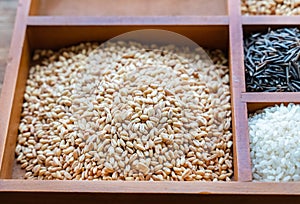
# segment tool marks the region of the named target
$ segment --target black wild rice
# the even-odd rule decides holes
[[[298,28],[282,28],[275,30],[271,30],[270,27],[267,33],[255,33],[244,39],[244,60],[245,64],[246,86],[247,91],[256,92],[293,92],[300,91],[300,32]]]

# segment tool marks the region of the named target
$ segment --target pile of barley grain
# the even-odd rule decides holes
[[[17,160],[26,171],[25,179],[133,180],[169,180],[173,181],[188,180],[205,180],[209,181],[224,180],[229,181],[232,174],[232,152],[231,111],[228,67],[221,65],[215,66],[204,64],[199,55],[186,49],[180,49],[173,46],[147,46],[136,43],[115,42],[107,43],[99,48],[97,44],[85,43],[55,52],[38,50],[33,57],[37,64],[31,68],[24,96],[23,110],[16,149]],[[212,52],[215,61],[225,63],[227,62],[220,51]]]
[[[299,138],[300,134],[300,105],[289,104],[288,106],[283,105],[266,108],[261,112],[254,115],[249,118],[249,130],[253,177],[254,181],[300,181],[300,142]]]
[[[300,0],[242,0],[241,3],[241,11],[243,15],[299,15],[300,13]]]

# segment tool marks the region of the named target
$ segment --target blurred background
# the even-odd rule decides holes
[[[0,0],[0,93],[2,92],[1,91],[4,75],[10,44],[14,25],[14,21],[16,13],[18,2],[18,0]]]

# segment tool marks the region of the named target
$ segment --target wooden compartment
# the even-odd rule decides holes
[[[282,95],[281,97],[290,98],[286,100],[277,100],[273,97],[269,97],[268,100],[257,102],[251,102],[247,103],[248,117],[248,121],[251,121],[248,127],[249,132],[249,143],[251,141],[256,145],[250,144],[251,166],[256,168],[256,170],[253,176],[253,181],[258,182],[257,178],[266,180],[269,175],[273,179],[279,179],[283,180],[287,178],[290,180],[288,181],[282,181],[281,184],[285,182],[290,184],[295,183],[299,185],[299,181],[289,181],[292,179],[296,178],[297,173],[290,174],[288,170],[282,167],[289,164],[284,163],[284,158],[293,165],[294,165],[297,170],[297,166],[287,154],[294,155],[298,148],[297,139],[295,133],[298,133],[297,128],[295,115],[297,112],[290,115],[289,108],[291,104],[293,108],[299,107],[299,98],[289,97],[289,95]],[[269,164],[265,167],[269,170],[268,174],[264,172],[265,168],[263,168],[259,165],[264,165],[263,162],[270,161],[275,162],[269,157],[275,157],[277,161],[282,161],[278,164]],[[276,168],[282,169],[280,173],[272,173],[269,171],[279,171]],[[282,118],[276,121],[276,117],[286,117],[287,122]],[[262,152],[267,152],[265,156],[261,157],[258,154],[265,154]],[[268,147],[261,148],[262,143],[263,144]],[[280,129],[285,133],[280,135]],[[282,113],[282,110],[286,110],[286,113]],[[261,116],[257,117],[256,113]],[[264,111],[268,108],[267,112]],[[289,124],[291,129],[288,128]],[[281,177],[280,175],[285,175]]]
[[[18,80],[20,84],[20,93],[14,97],[18,102],[15,107],[17,112],[14,121],[17,122],[20,117],[20,112],[23,98],[23,94],[26,81],[26,77],[30,65],[30,61],[32,57],[31,54],[35,49],[51,49],[56,50],[60,48],[78,44],[82,42],[104,42],[109,39],[118,35],[131,31],[148,28],[155,29],[161,29],[175,32],[188,37],[204,47],[212,49],[216,49],[218,48],[224,50],[224,52],[228,52],[228,25],[209,26],[178,26],[174,27],[166,26],[104,26],[70,26],[67,28],[56,26],[29,26],[26,31],[25,40],[26,47],[22,54],[22,58],[26,60],[27,64],[19,68],[24,75],[24,78]],[[11,149],[11,151],[6,151],[7,155],[4,156],[3,169],[2,173],[7,172],[2,174],[3,178],[22,178],[24,175],[24,171],[20,169],[20,165],[15,165],[12,169],[11,162],[13,158],[15,145],[12,144],[16,142],[16,136],[15,132],[17,132],[18,125],[17,124],[10,128],[12,135],[9,139],[10,146],[5,149]],[[208,36],[212,36],[209,40],[205,40]],[[149,35],[148,41],[151,40]],[[7,158],[9,154],[11,158]],[[47,38],[47,41],[43,40]]]
[[[1,174],[1,178],[22,178],[25,172],[21,170],[19,165],[16,165],[13,169],[14,152],[20,114],[23,101],[23,95],[29,68],[31,63],[32,54],[35,49],[52,49],[56,50],[60,48],[69,46],[83,42],[90,42],[92,41],[103,42],[111,38],[126,32],[147,28],[156,29],[161,29],[175,32],[188,37],[196,42],[205,48],[216,49],[222,49],[225,53],[229,51],[228,46],[228,34],[229,30],[228,25],[200,25],[196,26],[146,26],[68,26],[67,28],[59,26],[28,26],[26,31],[23,52],[22,50],[21,63],[17,87],[18,92],[14,97],[15,102],[14,107],[14,111],[11,115],[15,124],[10,126],[8,134],[10,135],[6,142],[10,145],[5,147],[6,150],[3,159],[3,164]]]
[[[296,182],[284,183],[252,183],[248,131],[248,110],[252,111],[268,103],[293,101],[298,103],[298,93],[245,93],[245,81],[243,61],[243,27],[245,32],[266,27],[273,24],[283,26],[297,23],[296,17],[283,18],[257,17],[242,17],[240,13],[240,0],[216,1],[192,0],[175,3],[169,0],[159,1],[134,1],[134,6],[130,7],[127,0],[121,1],[120,5],[114,5],[113,1],[108,2],[92,0],[86,1],[74,1],[64,0],[58,1],[32,0],[24,1],[20,0],[16,21],[0,103],[0,202],[29,202],[33,200],[51,202],[64,202],[68,200],[77,203],[81,201],[110,201],[114,202],[125,201],[136,203],[164,202],[171,203],[205,201],[213,203],[218,203],[225,200],[237,203],[243,199],[248,204],[258,199],[266,203],[272,203],[276,200],[300,201],[300,184]],[[219,48],[228,53],[229,58],[232,114],[232,123],[234,139],[234,178],[232,182],[142,182],[100,181],[38,181],[18,179],[21,174],[18,166],[14,168],[14,154],[24,90],[33,49],[46,48],[56,49],[82,42],[91,41],[103,41],[125,32],[144,28],[153,28],[169,30],[183,35],[193,40],[203,47],[212,49]],[[90,200],[89,195],[95,199]]]
[[[259,111],[269,107],[273,107],[277,105],[280,106],[282,104],[284,104],[286,106],[290,103],[299,104],[299,102],[289,101],[291,102],[281,102],[283,101],[277,102],[273,102],[269,101],[271,102],[265,102],[255,103],[249,102],[251,103],[247,103],[248,112],[248,116],[250,114],[256,113],[254,112]]]
[[[199,16],[208,15],[227,15],[227,0],[213,0],[209,1],[201,0],[190,0],[186,1],[176,0],[152,0],[154,1],[136,0],[108,1],[102,0],[80,0],[76,1],[68,0],[61,1],[57,0],[47,1],[49,0],[33,0],[30,9],[30,15],[51,16],[76,16],[80,15],[85,16],[167,16],[196,15],[194,16],[201,15]],[[82,9],[82,5],[84,5],[84,9]]]
[[[298,25],[295,17],[287,17],[287,22],[289,23],[281,24],[276,21],[271,21],[273,20],[273,16],[269,18],[264,18],[264,21],[267,21],[262,23],[259,21],[252,21],[253,19],[248,17],[244,18],[244,22],[242,26],[243,30],[243,37],[244,39],[249,37],[253,34],[259,33],[263,34],[267,34],[271,28],[272,32],[273,31],[284,28],[298,28],[299,30],[299,25]],[[256,97],[260,94],[254,94],[253,97]],[[295,96],[296,96],[299,94],[296,92],[294,92]],[[263,93],[263,95],[263,96],[267,96],[269,95],[264,95],[267,93]],[[275,96],[279,94],[279,95],[282,93],[276,93]],[[291,99],[288,96],[287,100]],[[243,63],[243,67],[245,70],[245,67]],[[249,93],[252,92],[254,91],[249,91]],[[244,54],[243,52],[243,56],[244,58]],[[264,23],[269,22],[266,24]],[[292,97],[292,96],[293,95],[289,96]]]

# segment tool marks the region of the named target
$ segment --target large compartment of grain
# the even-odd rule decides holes
[[[268,104],[283,102],[299,102],[299,93],[247,93],[243,65],[243,26],[245,30],[266,28],[270,25],[278,25],[282,27],[287,24],[294,25],[298,24],[297,17],[265,16],[241,16],[240,0],[221,1],[217,0],[209,1],[202,0],[180,1],[139,1],[126,10],[129,1],[120,1],[118,6],[114,5],[115,1],[107,2],[95,0],[81,1],[64,0],[60,1],[31,0],[20,3],[20,8],[18,13],[16,30],[14,34],[11,53],[1,100],[1,133],[0,137],[1,151],[1,163],[0,198],[13,201],[29,202],[33,199],[45,202],[45,196],[48,202],[98,202],[113,201],[139,203],[142,198],[144,203],[162,202],[166,203],[197,202],[201,201],[215,203],[226,200],[236,204],[242,199],[246,202],[254,202],[262,198],[266,204],[275,201],[299,200],[298,183],[282,183],[248,182],[252,180],[251,173],[249,142],[247,123],[247,105],[249,110],[256,110]],[[164,29],[182,34],[206,48],[215,49],[219,48],[228,53],[229,60],[232,115],[233,151],[234,171],[233,182],[163,181],[165,182],[147,181],[79,181],[53,180],[49,181],[16,179],[24,176],[24,171],[20,171],[20,166],[15,164],[15,150],[22,109],[23,99],[26,84],[29,74],[29,68],[33,66],[32,57],[35,49],[50,49],[55,51],[85,42],[103,42],[115,36],[126,32],[146,28]],[[44,192],[39,195],[35,192]]]
[[[177,65],[176,71],[171,73],[177,63],[176,58],[188,58],[196,63],[198,57],[191,52],[185,56],[176,55],[171,47],[158,47],[149,52],[140,44],[125,45],[119,44],[106,45],[111,47],[102,47],[93,52],[97,44],[89,43],[71,47],[69,46],[82,42],[101,42],[124,32],[141,29],[144,27],[70,27],[66,29],[59,27],[37,27],[33,26],[28,28],[28,32],[24,49],[28,49],[28,55],[23,55],[23,62],[28,63],[20,75],[23,79],[19,82],[28,85],[19,89],[18,100],[17,116],[21,118],[18,130],[14,129],[14,133],[20,130],[18,138],[19,144],[16,149],[18,162],[27,170],[26,177],[56,179],[56,172],[62,170],[58,175],[59,179],[71,178],[68,172],[72,166],[77,172],[73,169],[71,175],[74,179],[125,179],[125,175],[117,178],[110,168],[109,162],[115,163],[122,166],[123,170],[138,168],[126,179],[141,180],[144,174],[144,180],[214,180],[227,180],[233,176],[233,164],[231,124],[231,110],[230,103],[229,72],[227,61],[220,51],[211,52],[215,55],[212,59],[217,66],[198,66],[197,70],[183,68]],[[150,144],[141,143],[142,137],[137,140],[126,141],[126,135],[118,134],[129,134],[111,125],[107,115],[101,115],[107,105],[100,105],[100,101],[107,102],[116,90],[108,89],[101,96],[100,80],[91,87],[86,87],[88,78],[84,77],[87,70],[75,61],[85,55],[94,54],[106,48],[106,54],[110,55],[110,49],[116,47],[123,51],[112,53],[123,59],[122,66],[131,60],[132,53],[126,53],[126,45],[128,52],[137,52],[136,49],[149,55],[144,61],[147,65],[140,67],[136,75],[129,71],[125,77],[139,78],[134,83],[138,89],[130,91],[138,96],[140,91],[153,92],[159,96],[163,103],[160,111],[165,110],[169,115],[161,114],[164,132],[155,132],[156,139],[152,137]],[[75,118],[70,115],[70,111],[74,108],[84,108],[84,104],[71,102],[84,99],[90,105],[93,100],[79,91],[86,90],[96,91],[91,94],[97,96],[98,104],[93,104],[100,109],[95,134],[101,134],[109,129],[120,137],[115,141],[110,141],[109,146],[116,147],[112,151],[124,151],[129,152],[125,162],[130,159],[131,164],[123,167],[123,158],[111,158],[107,155],[96,163],[95,155],[90,155],[86,150],[98,139],[89,139],[85,134],[90,127],[86,128],[81,125],[90,114],[86,109],[78,112]],[[172,31],[188,37],[204,47],[212,50],[220,49],[226,54],[228,39],[228,26],[167,27],[155,27],[151,27]],[[124,111],[131,107],[133,112],[129,114],[136,130],[150,132],[153,126],[158,125],[157,119],[150,120],[152,107],[158,105],[145,102],[141,111],[135,104],[126,97]],[[194,109],[196,120],[175,117],[179,110],[177,106],[178,102],[170,109],[175,99],[174,94],[175,89],[179,92],[192,94],[189,100],[194,101],[191,105]],[[175,132],[185,124],[188,129],[183,135],[190,137],[182,147],[174,146],[181,149],[179,154],[174,151],[173,145]],[[7,177],[24,178],[25,172],[21,170],[19,165],[14,166],[13,171],[9,170],[13,164],[12,160],[5,163]],[[153,77],[151,84],[145,76],[151,76],[157,69],[159,74],[180,84],[173,85],[165,79],[158,83],[157,78]],[[110,72],[110,67],[102,66],[102,70],[106,70],[107,78],[111,78],[115,74]],[[216,42],[212,42],[208,35],[214,35],[223,36]],[[148,150],[150,145],[153,152],[146,153],[145,157],[141,159],[145,145]],[[169,161],[159,156],[165,155],[173,156],[174,152],[177,156]],[[158,156],[154,162],[145,159],[152,157],[147,154],[154,154]],[[78,33],[80,37],[64,38],[70,33]],[[86,58],[89,63],[99,56],[93,55]],[[166,65],[160,63],[157,57],[163,55]],[[97,74],[91,78],[107,80]],[[89,147],[84,145],[83,141],[91,141]],[[83,138],[74,137],[76,130]],[[120,97],[126,89],[119,88]],[[117,104],[111,103],[109,112]],[[74,89],[63,89],[66,84]],[[216,119],[219,117],[229,118],[228,120]],[[162,145],[156,150],[155,143]],[[224,87],[220,89],[219,83],[224,83]],[[58,49],[66,45],[69,49]],[[103,142],[108,135],[101,136]],[[214,142],[209,143],[209,138],[213,138]],[[23,101],[23,91],[25,91],[25,101]],[[155,171],[159,173],[151,179]],[[183,179],[181,175],[187,176],[194,175]],[[140,114],[148,111],[150,115]],[[120,83],[126,88],[126,82]],[[152,59],[156,64],[149,64]],[[144,167],[143,174],[139,169]],[[179,177],[175,177],[175,169]],[[185,141],[176,140],[181,144]],[[167,50],[161,54],[161,49]],[[143,62],[142,57],[136,57]],[[107,82],[114,84],[115,80]],[[201,103],[207,104],[201,108]],[[172,116],[174,121],[168,121]],[[104,126],[99,126],[102,120]],[[194,129],[188,126],[196,125]],[[166,145],[170,139],[171,145]],[[87,157],[83,162],[85,152]],[[48,51],[53,48],[56,52]],[[63,134],[69,135],[64,139]],[[42,41],[45,37],[49,41]],[[210,92],[216,96],[209,96]],[[222,132],[218,134],[218,127]],[[113,114],[111,120],[117,115]],[[214,128],[210,131],[212,123]],[[174,58],[170,61],[167,57]],[[105,152],[109,149],[107,145]],[[135,48],[130,50],[130,46]],[[220,111],[224,106],[224,111]],[[192,81],[188,82],[189,77]],[[10,153],[8,157],[12,158]],[[42,49],[34,53],[38,49]]]
[[[147,29],[123,34],[99,46],[97,43],[84,43],[54,52],[50,50],[37,50],[33,55],[34,64],[30,69],[24,96],[23,108],[19,129],[18,144],[16,148],[17,160],[26,171],[24,178],[29,179],[128,180],[181,181],[202,180],[211,181],[224,180],[229,181],[233,174],[232,158],[231,107],[230,103],[229,70],[226,59],[220,50],[212,52],[213,62],[202,48],[185,37],[168,31]],[[155,43],[156,37],[160,41]]]

